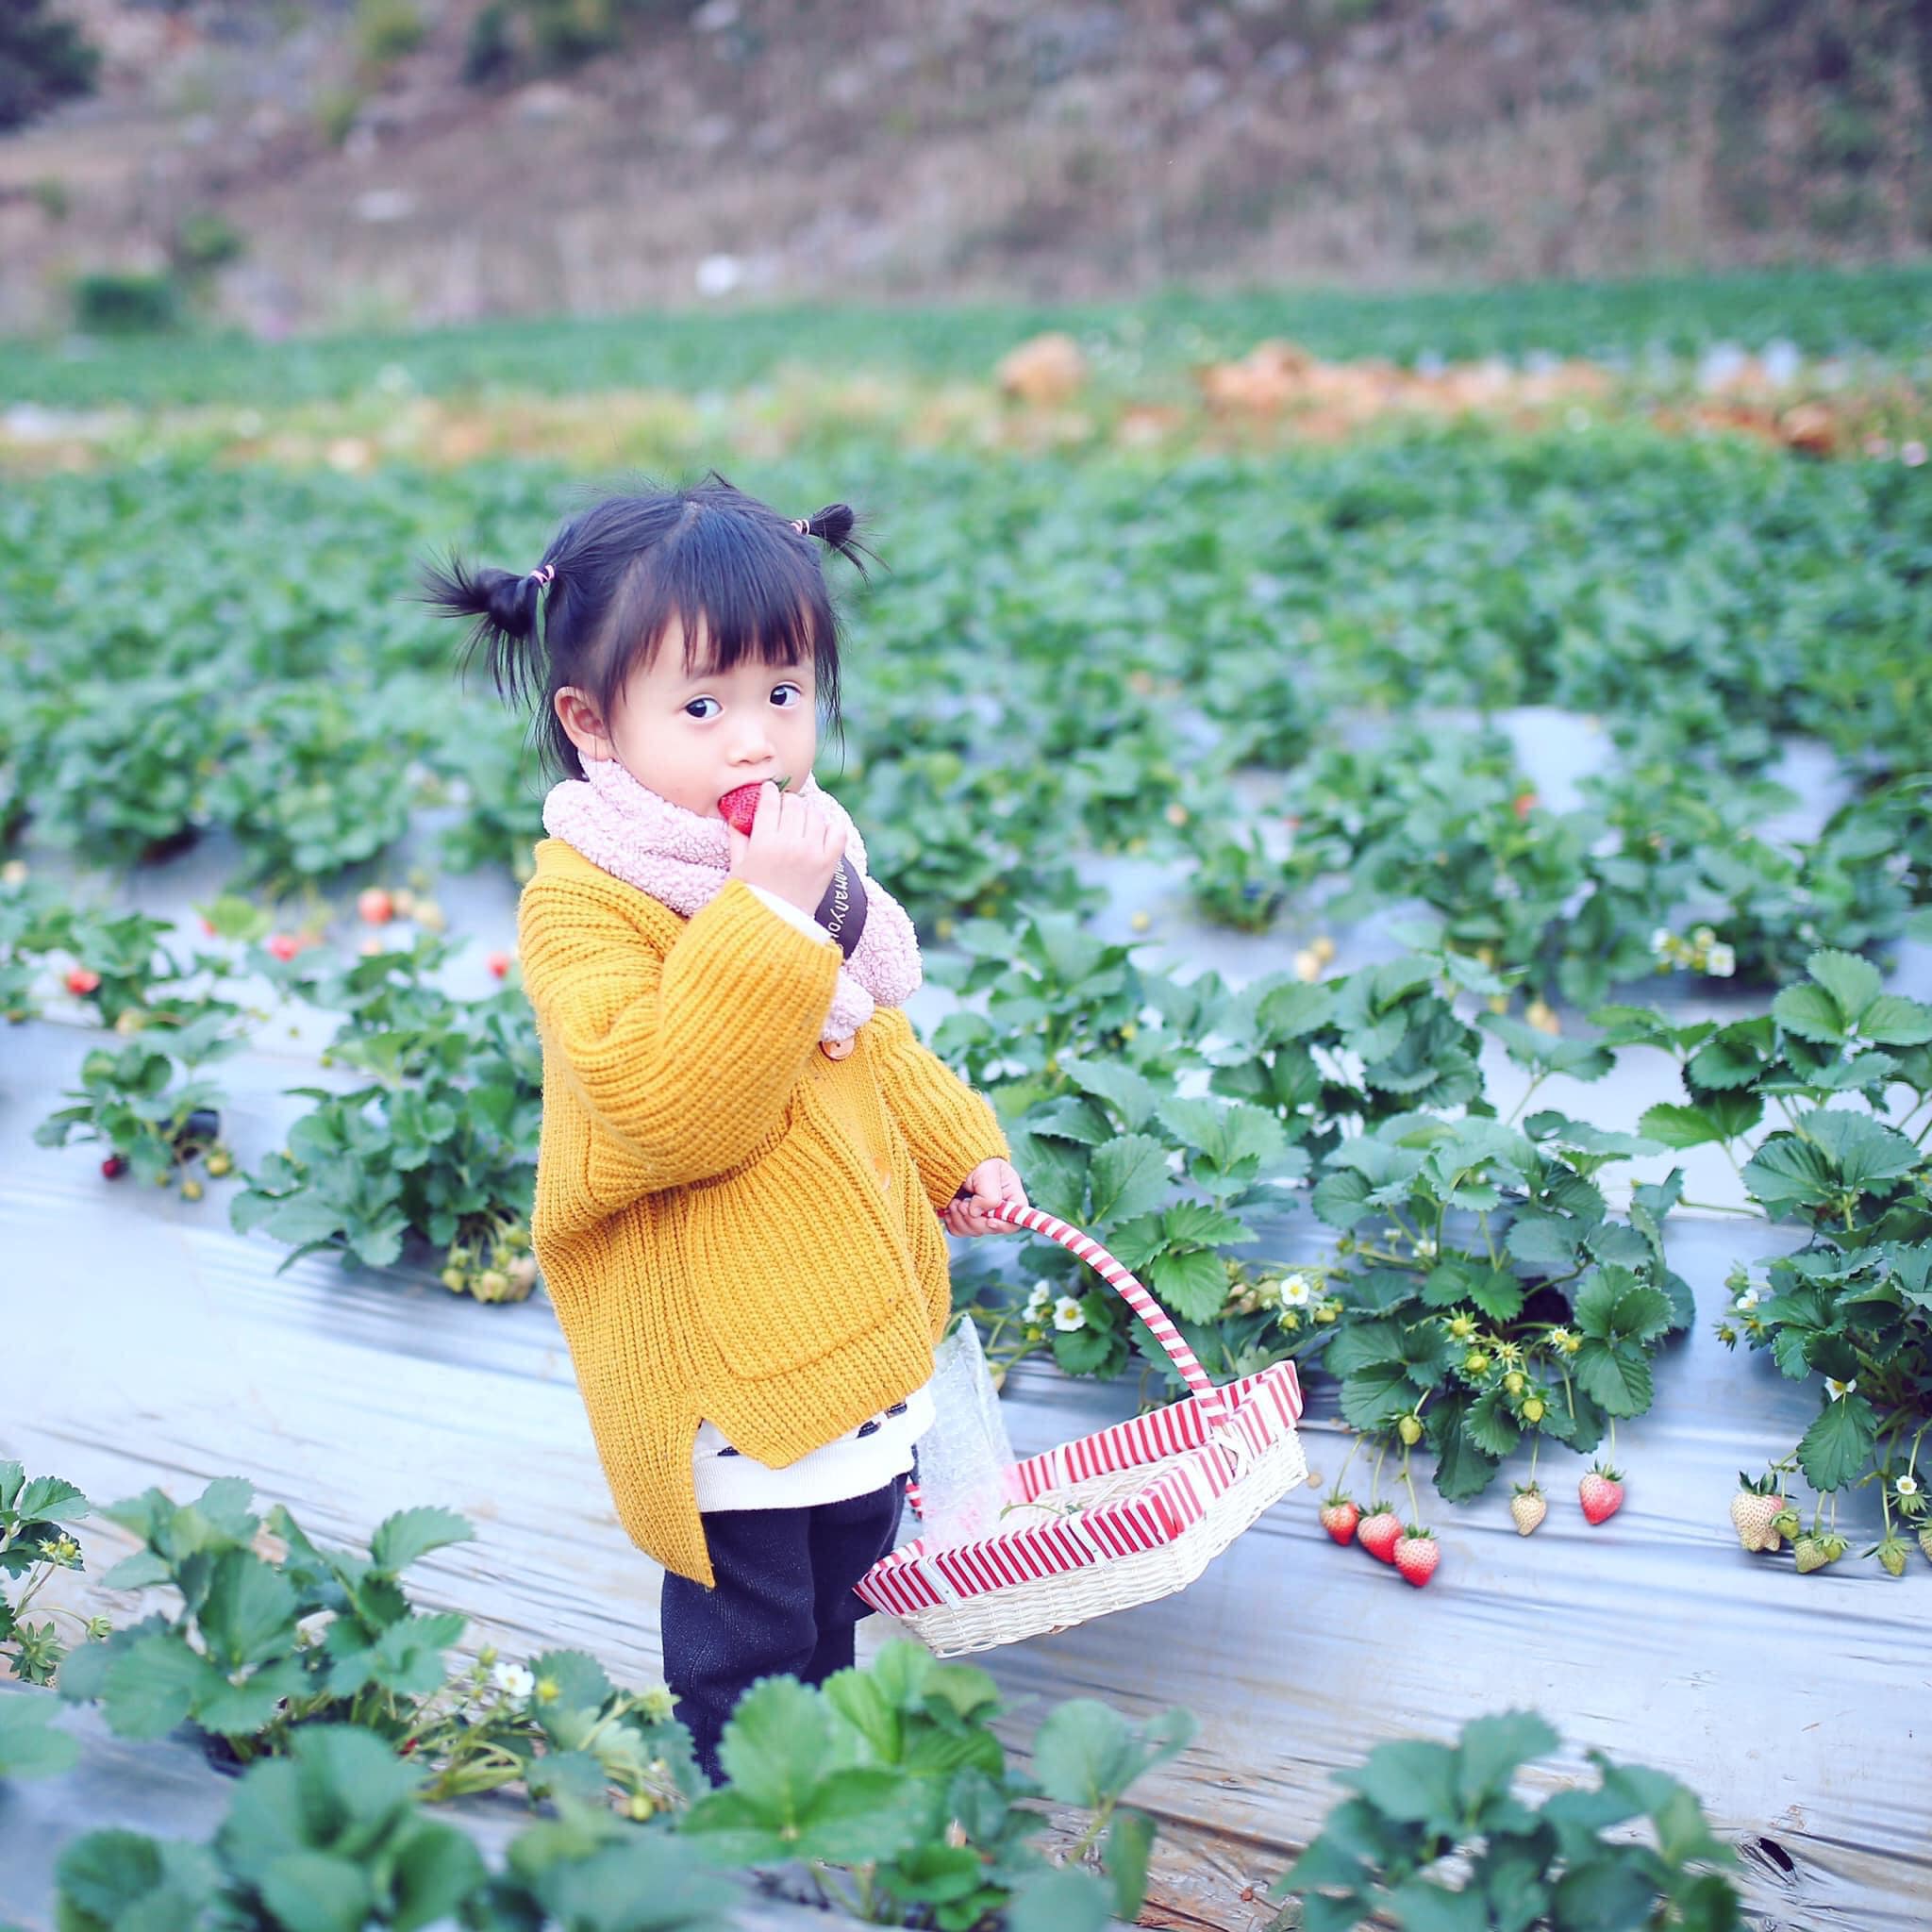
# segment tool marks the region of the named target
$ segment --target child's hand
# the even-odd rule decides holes
[[[940,1217],[948,1233],[964,1237],[997,1233],[1019,1234],[1025,1230],[989,1217],[986,1208],[1002,1204],[1022,1209],[1030,1206],[1016,1170],[1007,1161],[996,1157],[978,1164]]]
[[[728,824],[729,874],[767,889],[810,914],[815,914],[843,854],[843,838],[832,818],[809,797],[780,791],[768,780],[759,785],[757,810],[749,836]]]

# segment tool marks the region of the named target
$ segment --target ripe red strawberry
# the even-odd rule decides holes
[[[1526,819],[1529,813],[1539,802],[1537,793],[1532,790],[1526,790],[1515,796],[1512,802],[1515,814],[1521,822]]]
[[[1518,1534],[1527,1537],[1541,1524],[1547,1514],[1547,1503],[1539,1484],[1533,1481],[1527,1484],[1515,1485],[1509,1507]]]
[[[720,814],[741,834],[749,835],[754,822],[760,786],[764,781],[758,781],[733,789],[721,796],[717,802]],[[782,793],[789,783],[788,775],[780,774],[772,780]]]
[[[364,890],[358,894],[357,902],[358,916],[367,924],[378,925],[390,923],[395,915],[395,907],[392,895],[384,889],[373,887]]]
[[[492,951],[486,958],[486,966],[492,975],[500,979],[506,977],[512,962],[509,953],[500,951]]]
[[[1393,1563],[1396,1545],[1402,1535],[1402,1525],[1399,1517],[1386,1503],[1372,1503],[1370,1512],[1358,1521],[1356,1541],[1381,1562]]]
[[[1318,1513],[1323,1527],[1339,1545],[1345,1545],[1355,1539],[1357,1526],[1361,1518],[1359,1507],[1347,1496],[1338,1490],[1330,1493]]]
[[[282,933],[275,933],[266,941],[267,948],[275,958],[285,962],[291,959],[300,949],[300,943],[293,936]]]
[[[78,996],[83,996],[92,993],[100,986],[100,974],[88,968],[77,966],[69,970],[65,977],[65,983],[69,991]]]
[[[104,1176],[109,1179],[117,1178],[125,1169],[126,1163],[123,1158],[117,1155],[111,1155],[101,1161],[101,1170]]]
[[[1579,1498],[1585,1518],[1593,1525],[1604,1522],[1621,1507],[1624,1493],[1620,1473],[1598,1462],[1579,1481]]]
[[[1441,1552],[1431,1531],[1420,1525],[1411,1524],[1394,1546],[1393,1561],[1398,1573],[1414,1587],[1421,1588],[1428,1582],[1439,1563]]]

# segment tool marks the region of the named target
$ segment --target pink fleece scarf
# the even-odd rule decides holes
[[[730,831],[722,816],[691,812],[644,786],[616,759],[585,759],[585,779],[560,781],[547,794],[541,813],[545,829],[598,866],[688,917],[717,895],[729,879]],[[864,842],[844,809],[808,774],[795,791],[814,798],[844,834],[846,858],[862,881],[868,903],[867,918],[851,957],[842,962],[822,1038],[838,1043],[848,1040],[873,1014],[875,1005],[901,1007],[923,981],[915,927],[898,902],[868,874]]]

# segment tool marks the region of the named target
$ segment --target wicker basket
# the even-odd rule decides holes
[[[878,1610],[896,1617],[938,1657],[956,1656],[1060,1630],[1181,1590],[1276,1500],[1307,1478],[1297,1427],[1303,1401],[1294,1366],[1287,1361],[1217,1388],[1159,1306],[1138,1280],[1097,1242],[1041,1209],[1001,1207],[989,1210],[993,1217],[1051,1237],[1091,1266],[1130,1304],[1169,1355],[1191,1391],[1189,1398],[1020,1461],[1013,1474],[1026,1501],[1008,1507],[1008,1526],[996,1535],[930,1553],[915,1540],[883,1557],[857,1585],[858,1594]]]

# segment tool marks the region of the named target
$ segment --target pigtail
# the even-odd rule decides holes
[[[488,567],[472,569],[452,552],[446,567],[426,563],[421,573],[422,599],[448,614],[477,619],[460,649],[464,671],[477,651],[487,648],[489,668],[497,694],[512,699],[541,695],[543,681],[539,616],[542,591],[556,575],[552,565],[521,575]]]
[[[874,563],[882,561],[874,552],[853,538],[860,520],[850,505],[834,502],[805,519],[795,520],[793,525],[803,535],[818,538],[855,565],[863,579],[871,580],[862,558],[869,556]]]

